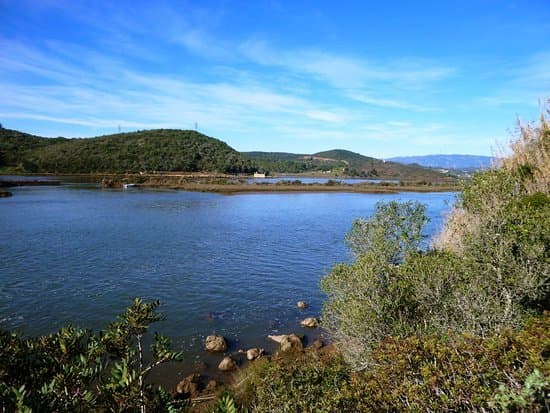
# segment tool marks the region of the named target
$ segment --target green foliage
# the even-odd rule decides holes
[[[331,333],[336,342],[353,364],[364,363],[368,358],[368,351],[387,335],[402,335],[414,332],[418,320],[414,320],[416,309],[410,304],[413,300],[410,279],[402,277],[398,263],[417,251],[422,240],[422,229],[427,220],[424,206],[416,202],[404,202],[378,203],[372,218],[356,220],[346,238],[347,243],[356,256],[356,260],[351,264],[337,264],[321,282],[321,287],[327,294],[327,300],[323,309],[323,324]]]
[[[37,338],[23,338],[15,334],[0,330],[0,407],[4,411],[24,411],[30,409],[37,411],[75,412],[104,411],[122,412],[145,411],[148,406],[155,411],[180,408],[171,399],[164,389],[145,385],[144,380],[150,371],[162,363],[181,358],[181,353],[173,352],[169,349],[169,340],[156,334],[151,350],[151,361],[145,363],[142,339],[151,324],[162,318],[156,311],[158,301],[146,303],[139,299],[133,299],[132,306],[104,331],[94,335],[91,331],[68,326],[51,335]]]
[[[287,359],[274,362],[267,360],[260,361],[247,370],[246,387],[240,395],[253,412],[321,412],[352,411],[351,406],[341,395],[342,389],[349,380],[350,370],[340,359],[325,363],[314,354],[310,354],[299,360]]]
[[[206,136],[194,131],[161,129],[118,134],[86,139],[58,139],[42,138],[7,130],[0,130],[0,152],[3,156],[5,166],[18,166],[25,171],[36,172],[69,173],[96,173],[100,172],[121,173],[136,173],[142,171],[183,171],[192,172],[197,171],[240,172],[253,172],[256,166],[246,160],[236,151],[221,141]]]
[[[522,330],[509,330],[484,338],[470,334],[432,335],[422,337],[387,338],[374,348],[372,354],[373,363],[369,369],[355,373],[341,358],[319,358],[316,353],[306,353],[302,359],[273,362],[265,361],[247,370],[247,384],[240,397],[256,412],[304,412],[473,411],[547,411],[549,407],[550,341],[550,313],[529,321]]]
[[[493,406],[502,411],[522,411],[535,404],[541,407],[544,406],[548,411],[550,408],[550,383],[549,378],[544,376],[537,368],[525,379],[523,386],[514,386],[520,388],[512,388],[503,384],[499,385],[498,393],[494,398]]]
[[[225,394],[219,399],[217,404],[211,412],[214,413],[238,413],[243,411],[238,409],[235,402],[234,398],[229,394]]]
[[[352,227],[346,237],[346,243],[357,256],[369,254],[374,254],[382,261],[392,264],[396,264],[403,259],[406,254],[418,250],[422,239],[422,228],[428,222],[425,206],[415,201],[410,201],[403,203],[393,201],[388,203],[377,203],[374,214],[369,219],[357,219],[353,222]]]
[[[540,132],[525,137],[523,146],[516,146],[517,152],[504,168],[477,173],[465,187],[455,211],[437,247],[422,253],[418,252],[422,226],[426,221],[423,209],[405,204],[392,203],[378,207],[370,219],[355,221],[346,239],[356,258],[351,264],[339,264],[322,280],[321,285],[328,298],[323,310],[323,322],[347,357],[354,365],[372,362],[368,356],[377,343],[388,337],[405,337],[409,335],[445,334],[449,331],[487,335],[504,328],[520,326],[530,314],[550,309],[550,200],[546,178],[541,171],[547,171],[548,155],[538,153],[547,146],[536,140],[548,136]]]

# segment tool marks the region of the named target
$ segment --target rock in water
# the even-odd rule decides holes
[[[282,352],[295,351],[299,351],[303,350],[303,344],[301,339],[298,335],[294,334],[289,334],[291,335],[287,335],[281,340],[280,345],[280,349]]]
[[[252,348],[248,350],[247,349],[246,356],[247,354],[247,359],[250,361],[260,358],[264,353],[264,349],[262,348]]]
[[[205,347],[207,351],[214,352],[224,352],[228,349],[227,343],[224,337],[223,336],[219,336],[211,335],[206,338],[205,343]]]
[[[186,377],[178,383],[176,388],[176,392],[180,397],[185,398],[189,398],[196,397],[200,391],[199,387],[200,375],[195,373]]]
[[[236,363],[231,357],[227,356],[220,362],[219,366],[218,364],[218,369],[222,371],[229,371],[233,370],[237,368],[237,364]]]
[[[306,302],[302,301],[298,301],[297,303],[297,307],[300,309],[304,309],[308,307],[308,304]]]
[[[272,340],[280,344],[282,340],[286,337],[288,336],[286,335],[268,335],[267,337]]]
[[[317,319],[312,317],[309,317],[300,322],[300,323],[303,327],[314,328],[318,327],[318,321]]]

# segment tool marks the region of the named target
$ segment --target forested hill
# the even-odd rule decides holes
[[[416,165],[406,165],[394,162],[388,162],[349,151],[340,149],[310,154],[311,155],[273,152],[248,152],[242,153],[246,158],[253,161],[259,169],[271,172],[290,173],[324,172],[333,174],[340,174],[373,178],[416,180],[440,180],[446,176],[440,172]]]
[[[204,135],[195,131],[166,129],[150,130],[108,135],[92,138],[75,139],[39,137],[7,129],[0,129],[0,169],[10,169],[25,172],[79,173],[112,172],[112,173],[150,171],[213,171],[229,173],[236,172],[251,172],[253,168],[252,163],[244,159],[241,154],[222,141]]]

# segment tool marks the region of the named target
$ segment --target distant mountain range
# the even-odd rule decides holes
[[[434,155],[416,156],[393,157],[386,160],[406,164],[416,164],[422,166],[431,168],[455,170],[467,170],[486,169],[490,167],[495,160],[495,158],[487,156],[465,155],[453,154],[449,155],[439,154]]]

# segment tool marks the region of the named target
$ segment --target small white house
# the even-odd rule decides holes
[[[264,178],[266,177],[265,173],[263,173],[255,172],[254,174],[254,178]]]

